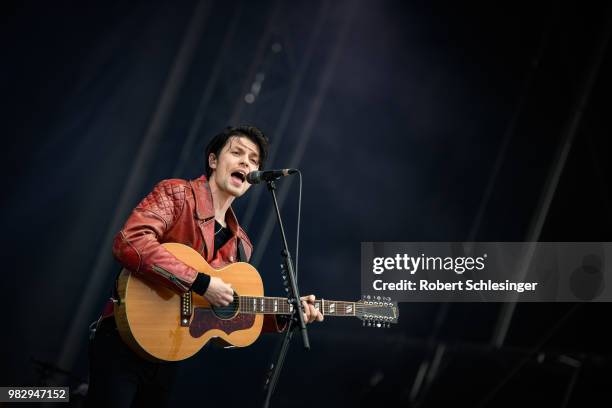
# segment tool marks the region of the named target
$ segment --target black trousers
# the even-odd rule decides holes
[[[90,371],[89,388],[86,407],[115,407],[119,408],[138,407],[169,407],[169,395],[177,373],[179,363],[171,362],[156,363],[145,360],[134,353],[120,338],[113,316],[102,320],[98,326],[94,338],[90,342],[89,358],[90,362],[89,373]]]

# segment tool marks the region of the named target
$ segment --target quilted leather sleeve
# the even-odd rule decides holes
[[[180,215],[184,206],[187,186],[182,180],[164,180],[155,186],[152,192],[144,198],[132,212],[121,231],[116,235],[113,245],[113,253],[115,257],[125,268],[147,279],[155,281],[180,292],[186,292],[197,276],[198,272],[177,259],[160,244],[165,234],[174,224]]]

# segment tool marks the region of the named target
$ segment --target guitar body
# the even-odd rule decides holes
[[[217,310],[211,306],[205,298],[194,293],[183,296],[166,287],[144,280],[124,269],[120,274],[117,284],[119,302],[115,304],[114,313],[118,330],[124,342],[138,354],[147,359],[155,361],[176,361],[185,359],[195,354],[210,340],[216,338],[226,345],[244,347],[254,343],[261,333],[264,315],[260,314],[249,314],[239,313],[238,304]],[[260,275],[254,267],[247,263],[239,262],[218,270],[213,268],[193,249],[185,245],[174,243],[161,244],[178,259],[195,269],[214,277],[218,277],[231,284],[238,296],[264,296],[263,285]],[[189,299],[188,305],[191,316],[181,318],[181,311],[186,309],[185,296]]]

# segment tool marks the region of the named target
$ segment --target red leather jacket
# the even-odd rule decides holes
[[[187,245],[199,252],[212,267],[217,268],[238,261],[238,243],[241,242],[247,259],[240,259],[247,262],[251,256],[253,247],[246,233],[239,225],[233,211],[230,206],[225,220],[233,236],[214,254],[214,210],[211,192],[206,177],[202,176],[194,180],[169,179],[158,183],[150,194],[145,197],[130,215],[121,231],[116,235],[113,245],[113,255],[124,267],[146,279],[155,281],[182,293],[188,291],[199,272],[181,262],[159,244],[169,242],[175,242]],[[265,315],[263,331],[280,331],[273,316]],[[112,300],[105,307],[103,317],[112,314]]]

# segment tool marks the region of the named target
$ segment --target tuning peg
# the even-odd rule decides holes
[[[379,322],[377,322],[376,325],[377,328],[380,328],[381,327],[381,323]]]

